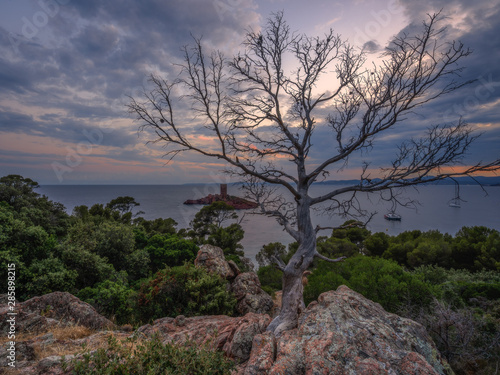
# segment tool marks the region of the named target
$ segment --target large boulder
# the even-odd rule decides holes
[[[225,259],[224,254],[222,249],[218,247],[206,244],[201,246],[199,250],[196,258],[194,262],[195,266],[204,267],[208,272],[215,273],[228,280],[236,278],[237,273],[229,264]]]
[[[232,261],[226,261],[223,250],[218,247],[210,245],[202,245],[195,260],[195,265],[204,268],[209,272],[217,274],[224,278],[230,282],[230,289],[234,294],[238,302],[236,308],[237,312],[242,316],[250,312],[267,314],[271,313],[273,306],[272,298],[262,289],[256,272],[249,272],[241,273],[236,264]]]
[[[274,305],[272,299],[261,287],[257,274],[253,272],[247,272],[238,275],[231,283],[231,290],[235,296],[238,302],[236,308],[239,314],[243,315],[250,312],[269,314],[272,310]]]
[[[286,332],[278,338],[268,332],[254,336],[251,354],[248,362],[239,368],[238,375],[268,374],[325,374],[348,375],[378,374],[411,375],[423,374],[430,375],[449,375],[453,373],[446,361],[442,358],[423,326],[413,321],[387,312],[378,304],[343,286],[334,291],[323,293],[316,302],[311,303],[301,317],[297,328]]]
[[[66,292],[54,292],[39,297],[35,297],[20,303],[16,303],[15,309],[16,313],[16,333],[31,332],[45,332],[56,326],[80,325],[92,329],[98,330],[112,328],[114,325],[111,321],[101,315],[89,304]],[[7,304],[0,307],[0,332],[6,333],[10,328],[8,321],[8,313]]]
[[[214,316],[203,316],[186,318],[182,316],[175,318],[164,318],[154,321],[152,325],[146,325],[139,328],[137,333],[150,337],[155,334],[159,335],[163,342],[178,344],[182,344],[188,341],[194,342],[200,345],[210,343],[215,348],[223,350],[229,358],[231,358],[240,363],[248,361],[252,347],[252,343],[255,336],[264,332],[270,322],[271,318],[267,315],[249,313],[242,317]]]

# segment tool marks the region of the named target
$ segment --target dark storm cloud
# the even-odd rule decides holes
[[[0,111],[0,132],[30,133],[31,133],[35,130],[40,130],[39,123],[35,122],[32,116],[20,113],[7,111]]]
[[[68,119],[67,116],[56,114],[47,114],[42,116],[38,119],[34,119],[33,116],[15,112],[5,111],[0,111],[0,132],[8,132],[34,135],[53,138],[72,143],[89,142],[100,145],[123,148],[137,143],[137,133],[135,127],[127,129],[111,130],[86,122]]]
[[[430,0],[423,2],[415,2],[407,0],[401,0],[405,6],[412,23],[403,32],[413,33],[421,29],[421,21],[427,18],[426,13],[438,12],[442,9],[442,20],[439,27],[446,26],[447,30],[444,34],[444,40],[453,40],[462,42],[466,48],[470,48],[473,53],[460,61],[460,65],[464,68],[459,77],[455,76],[454,78],[463,82],[470,81],[476,81],[454,93],[433,103],[433,107],[442,112],[445,107],[448,113],[451,106],[456,114],[464,116],[480,106],[496,100],[500,97],[500,50],[500,3],[481,0],[471,2],[467,0]]]
[[[112,147],[109,157],[115,160],[150,162],[154,159],[143,152],[125,149],[144,142],[137,137],[137,128],[130,120],[124,121],[128,117],[125,106],[129,95],[138,96],[144,87],[148,87],[147,78],[151,73],[159,73],[175,79],[178,70],[172,66],[182,58],[181,47],[193,41],[191,36],[202,37],[207,46],[224,48],[241,41],[245,28],[256,25],[259,16],[243,6],[227,7],[221,12],[214,7],[214,3],[203,0],[173,0],[168,2],[157,0],[139,2],[130,0],[105,2],[92,0],[83,2],[70,2],[57,10],[44,27],[34,29],[33,35],[24,35],[22,30],[8,31],[0,27],[0,100],[13,100],[27,107],[46,109],[45,114],[33,115],[9,105],[0,106],[0,132],[36,135],[79,145],[89,141],[95,145]],[[103,131],[104,123],[112,124],[117,120],[126,125],[118,129]],[[32,21],[32,15],[42,10],[34,7],[33,14],[26,11],[25,18]]]
[[[368,53],[374,53],[379,52],[382,48],[376,41],[372,40],[367,42],[363,45],[363,50]]]

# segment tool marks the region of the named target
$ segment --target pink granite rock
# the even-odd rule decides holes
[[[247,361],[250,355],[253,340],[255,336],[265,331],[271,319],[268,315],[249,313],[242,317],[230,317],[221,315],[217,316],[204,316],[185,318],[182,319],[182,324],[179,326],[177,318],[164,318],[154,321],[152,325],[144,325],[136,331],[150,337],[154,334],[159,334],[163,342],[167,342],[181,345],[187,341],[192,341],[198,344],[202,344],[209,343],[215,348],[223,350],[229,358],[231,358],[240,363]]]
[[[431,375],[449,375],[453,373],[446,361],[442,359],[432,340],[420,324],[387,312],[378,304],[373,302],[343,285],[336,290],[321,294],[317,302],[311,303],[301,317],[297,328],[286,332],[278,338],[269,333],[255,335],[250,357],[246,365],[238,368],[238,374],[243,375],[272,374],[324,374],[347,375],[389,374],[400,375],[420,374]]]
[[[98,313],[91,305],[66,292],[54,292],[41,296],[32,298],[24,302],[16,303],[16,329],[18,333],[25,332],[45,332],[56,326],[79,325],[92,329],[107,329],[115,326],[112,322]],[[6,323],[7,309],[2,309],[0,312],[0,332],[6,332],[8,328]]]
[[[249,312],[270,314],[274,305],[272,298],[262,289],[257,274],[253,272],[247,272],[238,275],[231,283],[231,290],[234,294],[238,302],[236,308],[239,314],[243,315]]]
[[[194,262],[195,266],[204,267],[208,271],[219,275],[225,279],[230,280],[237,276],[235,272],[225,259],[224,254],[222,249],[218,247],[206,244],[201,246],[196,258]]]

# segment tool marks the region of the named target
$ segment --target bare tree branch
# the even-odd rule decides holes
[[[338,262],[340,262],[346,259],[348,259],[344,256],[334,259],[327,258],[327,257],[322,255],[318,252],[315,252],[314,256],[322,260],[333,263]]]

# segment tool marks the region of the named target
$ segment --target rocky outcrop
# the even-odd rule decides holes
[[[257,275],[253,272],[247,272],[238,275],[231,283],[231,290],[235,296],[238,302],[236,308],[239,314],[243,315],[249,312],[259,313],[263,313],[265,314],[270,313],[274,305],[272,299],[261,287],[261,285]]]
[[[205,244],[201,246],[194,263],[196,266],[203,267],[210,272],[218,274],[230,282],[229,288],[234,294],[237,300],[236,310],[240,315],[244,315],[250,312],[267,314],[271,312],[273,305],[272,298],[262,289],[257,274],[253,272],[240,273],[237,265],[232,261],[226,261],[223,250],[214,246]]]
[[[163,318],[141,327],[134,333],[145,339],[156,334],[165,342],[181,345],[188,341],[202,345],[206,343],[223,351],[239,365],[234,375],[321,374],[350,375],[384,374],[393,375],[453,375],[452,371],[442,358],[424,328],[418,323],[387,312],[379,305],[342,285],[337,290],[324,293],[314,302],[309,305],[300,318],[298,327],[277,337],[266,330],[271,320],[270,315],[249,313],[241,317],[213,316]],[[52,375],[64,373],[61,366],[62,356],[58,354],[63,349],[67,356],[78,355],[84,343],[87,348],[104,347],[110,334],[121,340],[129,336],[130,332],[89,331],[90,335],[73,339],[62,339],[51,333],[31,334],[28,339],[16,342],[17,367],[23,374]],[[105,327],[105,320],[96,318],[89,319],[88,307],[71,295],[52,293],[20,304],[21,310],[28,314],[50,314],[56,322],[81,322],[93,327]],[[6,367],[6,358],[0,354],[0,374]],[[238,276],[242,284],[246,277],[244,273]],[[50,350],[51,346],[58,348],[55,353]],[[83,309],[79,314],[74,310],[79,308]],[[7,352],[7,348],[2,347],[2,352]],[[62,306],[64,300],[68,306]]]
[[[15,319],[17,333],[46,332],[56,326],[80,325],[92,329],[105,329],[114,327],[112,322],[101,315],[89,304],[84,302],[67,292],[54,292],[39,297],[35,297],[21,303],[17,303],[15,310],[17,314]],[[8,320],[8,312],[5,304],[0,309],[0,332],[7,333],[10,327]]]
[[[378,304],[373,302],[344,286],[340,286],[337,290],[321,294],[317,301],[310,304],[302,316],[296,329],[286,332],[278,338],[268,332],[254,336],[251,354],[248,362],[239,368],[239,375],[271,374],[321,374],[354,375],[372,374],[413,375],[421,374],[432,375],[449,375],[453,373],[448,364],[441,357],[434,344],[423,327],[418,323],[387,312]]]
[[[225,279],[230,280],[235,278],[237,274],[234,269],[232,269],[228,262],[225,259],[223,251],[221,248],[211,245],[206,244],[201,246],[199,250],[196,258],[194,262],[195,266],[201,267],[205,268],[209,272],[218,274]]]
[[[140,334],[150,337],[155,334],[159,335],[163,342],[178,344],[182,344],[188,341],[194,342],[200,345],[207,343],[211,344],[213,347],[224,351],[228,357],[233,359],[238,363],[243,363],[249,359],[252,348],[252,343],[255,336],[264,332],[270,322],[271,318],[267,315],[249,313],[242,317],[214,316],[205,316],[186,318],[182,316],[175,318],[164,318],[154,321],[152,325],[146,325],[141,327],[136,331]]]

